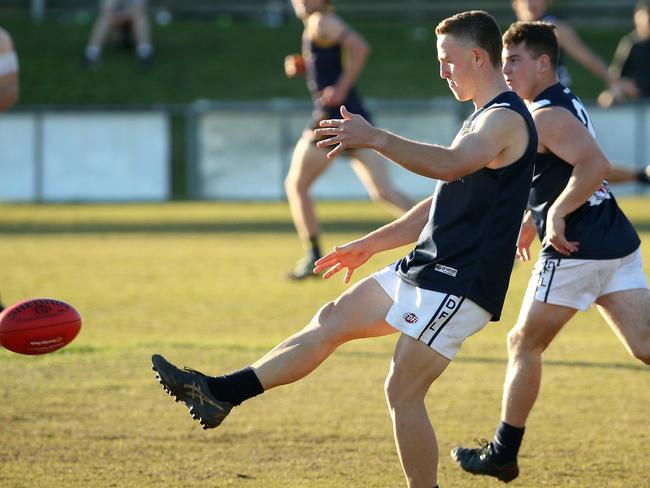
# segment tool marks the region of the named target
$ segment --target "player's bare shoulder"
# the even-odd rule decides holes
[[[310,15],[306,26],[306,30],[310,39],[319,41],[323,43],[334,43],[338,41],[343,33],[348,29],[347,25],[338,15],[333,12],[315,12]]]
[[[13,51],[13,45],[11,37],[7,31],[0,26],[0,53],[4,53]]]
[[[523,116],[515,111],[505,106],[503,107],[493,107],[486,111],[477,121],[475,130],[499,145],[500,149],[499,156],[487,167],[494,168],[505,166],[514,162],[521,158],[525,153],[528,146],[530,136],[528,126]]]
[[[539,147],[538,152],[546,152],[552,143],[555,145],[564,140],[574,140],[583,136],[590,137],[588,131],[572,113],[567,109],[561,106],[554,105],[541,108],[532,112],[532,116],[538,133],[539,143]]]

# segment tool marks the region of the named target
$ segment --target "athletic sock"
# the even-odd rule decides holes
[[[502,465],[516,460],[523,437],[525,428],[521,428],[513,426],[502,421],[496,431],[494,439],[492,443],[492,449],[494,456],[494,461],[498,464]]]
[[[153,48],[151,44],[149,43],[141,43],[137,45],[136,49],[136,53],[139,58],[147,58],[153,55]]]
[[[85,57],[90,60],[95,61],[97,61],[101,56],[101,50],[98,46],[94,45],[90,45],[86,47],[85,52]]]
[[[314,261],[320,258],[321,256],[319,240],[319,236],[310,236],[309,239],[310,253],[311,259],[312,257]]]
[[[244,401],[265,392],[261,384],[252,367],[250,366],[229,374],[221,376],[208,378],[207,382],[209,390],[216,399],[229,402],[233,405],[239,405]]]
[[[644,169],[639,171],[636,175],[636,180],[641,183],[648,184],[650,184],[650,176],[646,171],[646,169]]]

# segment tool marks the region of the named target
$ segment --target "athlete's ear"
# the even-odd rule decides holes
[[[479,66],[482,64],[482,58],[484,54],[485,53],[481,53],[481,52],[478,48],[474,48],[472,51],[472,52],[474,59],[475,64]]]
[[[551,66],[550,57],[546,54],[541,54],[538,59],[538,62],[539,70],[544,73],[548,72],[551,68]]]

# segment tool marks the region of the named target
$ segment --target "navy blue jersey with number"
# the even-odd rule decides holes
[[[568,241],[579,241],[579,250],[568,256],[561,255],[549,244],[544,245],[540,255],[545,258],[584,259],[614,259],[628,255],[638,248],[640,244],[639,237],[633,227],[619,207],[605,179],[595,193],[583,204],[565,218],[566,223],[565,234]],[[567,185],[574,167],[551,152],[537,153],[532,187],[529,200],[529,206],[536,224],[539,237],[543,240],[545,235],[547,212]],[[592,135],[596,136],[588,114],[580,99],[561,83],[556,83],[541,92],[529,106],[531,113],[546,107],[555,106],[566,109],[586,126]]]
[[[401,279],[421,288],[467,297],[492,314],[492,320],[499,319],[508,286],[516,251],[516,244],[531,185],[537,141],[537,135],[532,118],[524,103],[513,91],[502,93],[473,113],[465,122],[458,137],[473,131],[477,120],[488,110],[495,108],[508,108],[523,116],[529,131],[529,141],[523,157],[511,164],[499,169],[484,168],[451,182],[438,182],[434,193],[428,222],[422,231],[414,250],[399,262],[396,270]]]
[[[303,55],[305,62],[307,84],[314,102],[313,123],[316,128],[320,120],[333,118],[341,118],[339,105],[335,107],[323,106],[319,100],[320,92],[325,88],[336,84],[343,70],[342,42],[349,31],[344,31],[340,39],[335,42],[328,42],[310,39],[305,35],[303,39]],[[370,116],[355,88],[352,87],[343,103],[350,112],[362,115],[367,120],[371,121]]]

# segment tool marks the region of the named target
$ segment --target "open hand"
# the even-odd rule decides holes
[[[327,270],[322,276],[326,280],[346,267],[346,273],[344,279],[345,284],[349,282],[355,269],[366,263],[373,253],[368,248],[360,239],[343,245],[334,247],[332,251],[315,262],[314,274],[320,274],[322,271]]]
[[[318,138],[325,136],[331,136],[323,140],[321,140],[316,144],[320,148],[334,147],[326,156],[331,159],[335,157],[345,150],[350,148],[371,147],[373,138],[375,134],[376,129],[360,115],[349,112],[345,106],[341,106],[340,111],[342,119],[330,119],[319,121],[320,128],[314,130],[314,134]]]

